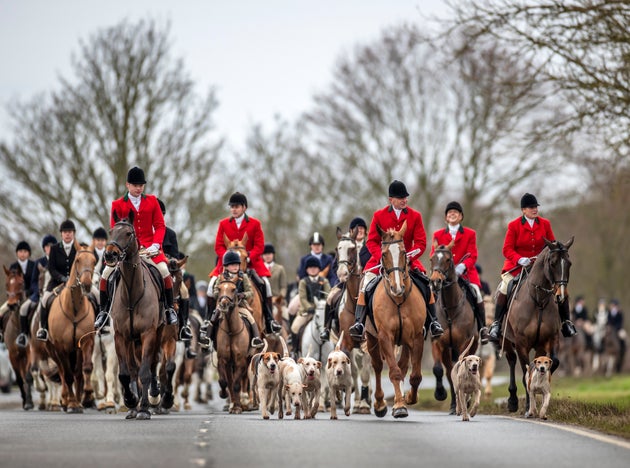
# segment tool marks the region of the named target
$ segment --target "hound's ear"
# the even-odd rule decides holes
[[[316,364],[318,369],[320,369],[322,367],[322,363],[319,361],[317,361]]]
[[[304,362],[304,358],[302,357],[300,357],[297,362],[297,363],[302,364]]]
[[[303,389],[304,388],[308,388],[308,385],[304,384],[302,384]]]

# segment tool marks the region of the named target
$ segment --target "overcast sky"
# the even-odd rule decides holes
[[[0,0],[0,138],[8,138],[6,103],[13,99],[28,100],[38,93],[57,89],[59,75],[73,79],[70,68],[71,54],[78,51],[78,43],[100,28],[111,26],[126,18],[133,21],[148,17],[161,21],[171,20],[171,35],[174,55],[184,58],[185,66],[199,86],[198,90],[202,95],[210,85],[216,86],[220,106],[215,116],[220,131],[237,145],[242,144],[246,128],[253,122],[271,123],[276,112],[290,119],[308,108],[312,94],[329,83],[335,59],[358,43],[376,39],[384,27],[407,20],[421,22],[428,16],[447,12],[446,7],[440,0],[322,0],[312,1],[290,0],[106,0]]]

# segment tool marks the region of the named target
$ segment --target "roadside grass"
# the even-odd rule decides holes
[[[548,411],[548,421],[581,427],[624,438],[630,440],[630,375],[615,375],[610,378],[599,376],[586,378],[560,377],[552,378],[552,395]],[[525,410],[524,390],[521,381],[518,381],[519,411],[511,414],[507,409],[508,387],[507,383],[493,387],[493,395],[483,397],[477,414],[492,414],[522,417]],[[447,400],[440,402],[433,398],[433,389],[420,389],[419,394],[419,403],[413,408],[421,410],[450,411],[450,392]]]

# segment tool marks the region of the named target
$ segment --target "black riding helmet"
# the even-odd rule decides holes
[[[240,255],[236,252],[231,250],[227,250],[223,256],[222,262],[223,266],[227,266],[233,264],[240,264],[241,262]]]

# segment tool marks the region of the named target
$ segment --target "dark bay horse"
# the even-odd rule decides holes
[[[246,390],[243,386],[243,382],[246,382],[250,336],[245,320],[240,316],[237,294],[237,283],[222,274],[218,278],[219,294],[217,300],[217,307],[221,313],[216,339],[217,345],[217,356],[220,390],[219,397],[224,398],[229,397],[231,403],[230,414],[240,414],[243,410],[241,403],[241,390]]]
[[[149,392],[154,403],[160,398],[155,371],[159,357],[160,343],[159,329],[164,326],[160,300],[161,286],[158,279],[150,272],[149,267],[140,257],[138,243],[133,224],[134,214],[131,210],[127,219],[120,219],[114,214],[115,224],[110,233],[110,240],[107,245],[104,258],[109,265],[116,265],[120,273],[119,281],[111,298],[111,312],[113,323],[116,352],[119,362],[119,377],[122,387],[124,404],[129,410],[125,418],[145,420],[151,418]]]
[[[330,312],[338,315],[339,333],[343,332],[343,337],[341,349],[350,355],[353,364],[352,371],[355,390],[355,397],[353,409],[353,413],[364,414],[370,414],[371,402],[370,376],[371,372],[371,360],[368,353],[364,352],[355,340],[350,336],[349,329],[354,323],[356,305],[361,281],[362,269],[359,257],[359,250],[356,238],[359,228],[356,227],[345,234],[337,227],[337,235],[338,243],[336,247],[336,253],[338,266],[336,272],[341,284],[344,284],[343,294],[336,309]],[[336,308],[330,303],[334,294],[329,294],[327,301],[329,307]],[[360,377],[361,381],[360,392],[358,381]]]
[[[7,348],[11,365],[15,373],[16,383],[19,387],[22,400],[22,406],[24,410],[29,410],[33,408],[32,391],[33,380],[29,369],[30,363],[30,350],[29,346],[22,348],[16,345],[16,339],[20,331],[19,316],[19,308],[26,298],[25,291],[25,280],[21,269],[8,268],[3,265],[6,278],[7,305],[8,310],[1,319],[4,321],[4,341]]]
[[[94,341],[94,321],[95,317],[94,306],[88,297],[92,286],[92,278],[97,260],[92,249],[82,249],[75,240],[77,252],[65,286],[51,304],[49,314],[49,328],[50,338],[47,344],[47,348],[58,367],[62,383],[62,403],[68,413],[82,413],[84,408],[90,408],[95,406],[91,377],[93,367],[92,360]]]
[[[417,403],[417,391],[422,379],[421,368],[423,349],[423,331],[426,315],[426,306],[422,295],[418,288],[413,285],[410,275],[403,239],[407,227],[406,220],[399,231],[392,229],[386,231],[378,230],[382,240],[382,250],[381,269],[383,278],[375,289],[373,300],[373,309],[374,323],[368,320],[366,329],[368,350],[371,356],[376,379],[374,410],[377,417],[382,417],[388,412],[381,381],[384,358],[389,368],[389,377],[395,392],[394,403],[392,413],[395,418],[401,418],[409,416],[406,406]],[[410,387],[404,398],[401,387],[411,362]],[[401,346],[400,358],[396,361],[395,346]]]
[[[434,362],[433,371],[436,378],[436,388],[434,394],[436,400],[443,401],[447,396],[443,383],[444,367],[450,388],[451,398],[450,413],[455,415],[456,405],[456,399],[451,374],[451,370],[468,344],[472,344],[469,354],[474,353],[478,342],[478,335],[473,311],[465,292],[459,284],[453,259],[452,249],[454,240],[448,245],[434,245],[434,252],[430,259],[430,283],[436,299],[436,311],[437,317],[444,330],[443,335],[432,341],[432,353]]]
[[[530,361],[530,351],[535,350],[535,356],[549,356],[553,361],[551,372],[553,373],[559,364],[557,349],[559,338],[560,323],[557,303],[568,300],[566,292],[571,264],[568,251],[574,240],[572,237],[567,243],[545,240],[546,246],[538,256],[526,277],[514,294],[508,307],[503,344],[510,369],[508,408],[510,412],[518,411],[517,387],[515,377],[515,366],[518,358],[523,374],[522,381],[525,389],[525,374],[526,366]],[[526,391],[526,401],[525,416],[529,414],[529,396]]]

